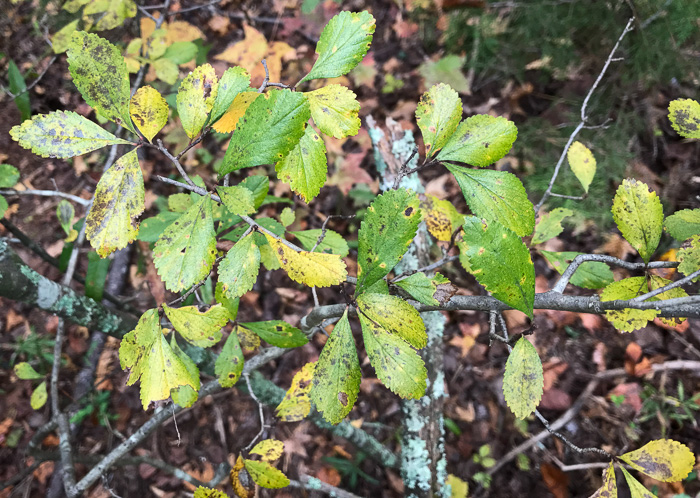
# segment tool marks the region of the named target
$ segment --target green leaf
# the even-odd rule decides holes
[[[306,364],[294,375],[291,386],[275,410],[277,416],[284,422],[295,422],[300,421],[307,417],[311,410],[311,404],[309,394],[312,384],[312,380],[316,363],[311,362]],[[276,460],[275,457],[270,460]],[[263,460],[267,459],[263,456]]]
[[[213,107],[217,96],[218,80],[212,65],[204,64],[188,74],[180,85],[177,96],[177,110],[181,120],[183,128],[190,139],[194,139],[199,133],[206,122],[209,114]]]
[[[308,204],[320,191],[326,180],[327,170],[327,161],[325,144],[312,127],[307,126],[306,131],[296,146],[280,161],[276,163],[275,168],[278,179],[290,185],[291,189],[301,197]]]
[[[220,385],[225,388],[234,386],[240,377],[244,366],[244,355],[237,335],[234,329],[229,335],[215,363],[215,374],[218,378]]]
[[[10,59],[8,65],[8,70],[7,75],[9,86],[9,91],[13,94],[18,96],[13,99],[21,115],[21,121],[25,121],[31,117],[31,109],[29,92],[27,90],[25,80],[14,61]]]
[[[513,174],[501,171],[468,169],[463,167],[447,165],[447,169],[453,173],[463,193],[465,199],[472,212],[477,216],[490,221],[495,221],[508,228],[520,236],[527,236],[531,234],[535,224],[535,216],[534,209],[520,180]]]
[[[603,479],[603,484],[601,488],[593,495],[589,498],[617,498],[617,487],[615,474],[615,470],[613,462],[610,462]]]
[[[264,234],[267,241],[282,268],[286,271],[289,277],[296,282],[312,287],[327,287],[340,284],[347,279],[347,268],[345,263],[339,255],[302,251],[297,251],[288,246],[283,240]]]
[[[695,235],[690,239],[689,244],[678,251],[677,258],[679,262],[678,271],[687,276],[700,269],[700,235]],[[696,282],[700,280],[700,276],[692,280]]]
[[[453,161],[481,167],[487,166],[497,161],[506,155],[511,149],[513,144],[517,137],[517,128],[512,122],[502,117],[495,117],[488,115],[476,115],[468,118],[460,123],[456,130],[449,138],[435,158],[440,161]]]
[[[648,491],[645,487],[628,472],[624,467],[620,466],[620,468],[622,471],[630,490],[630,494],[631,498],[657,498],[653,494]]]
[[[669,105],[669,119],[674,130],[680,135],[686,138],[695,139],[700,139],[700,103],[694,100],[688,99],[678,99],[673,101]]]
[[[417,124],[421,131],[425,145],[426,157],[431,157],[437,151],[443,148],[459,124],[462,114],[462,103],[457,93],[448,85],[441,83],[432,87],[422,95],[415,112]]]
[[[620,459],[628,464],[634,469],[662,482],[676,482],[685,479],[692,470],[695,464],[695,457],[692,451],[686,446],[674,440],[663,439],[651,441],[637,450],[623,454]]]
[[[292,348],[302,346],[308,343],[306,335],[300,330],[283,321],[277,320],[270,321],[240,323],[239,326],[251,331],[270,344],[282,348]]]
[[[548,213],[544,213],[541,217],[535,228],[535,232],[532,238],[531,243],[532,246],[542,243],[561,234],[564,229],[561,223],[565,218],[573,216],[574,212],[569,209],[563,208],[556,208]]]
[[[680,242],[684,241],[695,235],[700,234],[700,209],[687,209],[676,212],[665,219],[665,229],[672,237]]]
[[[195,385],[194,387],[187,385],[182,385],[172,389],[171,394],[174,403],[185,408],[192,406],[197,400],[200,387],[199,370],[194,362],[178,345],[174,334],[172,334],[170,345],[176,356],[182,361]]]
[[[187,193],[178,193],[168,196],[168,209],[176,213],[181,213],[187,211],[194,203],[196,198],[195,196],[193,200],[193,196]],[[193,194],[196,196],[198,194]]]
[[[281,223],[285,227],[287,227],[294,223],[296,216],[293,210],[289,207],[285,207],[280,214],[279,218]]]
[[[324,28],[316,47],[316,52],[319,56],[312,69],[299,83],[314,79],[339,77],[347,73],[360,63],[369,49],[375,29],[375,19],[366,10],[358,13],[343,11],[332,18]]]
[[[85,281],[85,295],[97,302],[101,302],[103,295],[108,272],[110,264],[110,260],[101,258],[96,252],[90,251],[88,254],[88,266]]]
[[[198,50],[198,46],[190,41],[178,41],[180,42],[175,42],[171,45],[167,47],[162,57],[168,59],[174,63],[179,65],[184,64],[192,60],[197,56]]]
[[[256,281],[259,270],[261,257],[260,251],[255,242],[254,235],[255,234],[251,233],[237,242],[228,252],[219,265],[218,269],[219,281],[222,285],[222,291],[227,298],[237,298],[251,290]]]
[[[0,195],[0,217],[4,217],[5,214],[9,207],[9,205],[4,197]]]
[[[99,36],[81,31],[76,31],[72,36],[67,52],[70,72],[75,84],[85,101],[101,115],[135,133],[129,114],[130,88],[129,76],[124,59],[118,48]]]
[[[155,266],[158,273],[168,289],[174,292],[179,292],[202,280],[209,274],[216,256],[216,241],[212,215],[211,197],[205,194],[199,202],[191,207],[175,221],[165,229],[163,233],[156,243],[153,254]]]
[[[181,216],[180,214],[167,211],[164,211],[153,217],[147,218],[142,221],[140,225],[137,240],[152,243],[156,242],[166,228]]]
[[[194,389],[198,389],[200,379],[192,377],[185,363],[171,348],[161,331],[157,309],[150,309],[142,315],[135,329],[124,336],[119,349],[120,364],[122,369],[130,368],[130,374],[126,385],[133,385],[137,380],[141,379],[141,399],[143,407],[147,409],[151,401],[163,400],[169,397],[171,390],[183,385],[188,385]]]
[[[74,207],[70,202],[63,198],[58,204],[56,209],[56,213],[59,223],[68,237],[71,233],[73,224],[73,219],[75,215]]]
[[[567,157],[570,168],[582,185],[586,193],[588,193],[589,187],[596,173],[596,161],[591,151],[584,145],[577,141],[572,144],[567,152]]]
[[[125,247],[136,238],[138,231],[138,223],[135,219],[142,214],[145,208],[145,197],[144,182],[136,150],[133,150],[123,156],[109,169],[104,173],[96,188],[93,204],[86,221],[86,235],[92,246],[101,257],[105,257],[114,251]]]
[[[19,171],[14,166],[7,164],[0,164],[0,188],[11,188],[15,186],[19,180],[20,176]]]
[[[222,336],[221,329],[229,321],[229,313],[222,305],[218,304],[210,308],[204,312],[199,311],[198,306],[187,306],[179,308],[171,308],[163,303],[163,310],[177,332],[187,341],[196,346],[204,348],[213,346],[221,340]]]
[[[614,281],[614,275],[606,263],[599,262],[585,262],[579,266],[569,282],[573,285],[589,289],[599,289],[608,285]],[[562,275],[576,256],[583,254],[578,252],[552,252],[541,250],[540,252],[554,268]]]
[[[38,373],[29,363],[25,362],[20,362],[14,366],[14,372],[16,376],[20,379],[25,380],[32,380],[44,378],[44,376]]]
[[[159,79],[170,85],[174,85],[178,79],[179,75],[178,65],[169,59],[161,58],[154,61],[152,65],[158,79]]]
[[[269,188],[269,179],[267,176],[259,175],[252,175],[247,177],[238,184],[248,189],[253,193],[254,203],[254,209],[257,210],[263,203],[267,195]]]
[[[444,305],[454,294],[457,289],[448,279],[439,273],[431,277],[422,272],[418,272],[404,279],[395,282],[395,284],[403,289],[412,297],[423,304],[435,306]]]
[[[356,135],[361,125],[358,115],[360,105],[356,98],[356,94],[346,87],[338,84],[332,84],[304,94],[309,101],[311,116],[322,133],[338,139]]]
[[[34,410],[38,410],[44,406],[48,398],[46,381],[44,381],[36,387],[32,393],[30,400],[30,405]]]
[[[315,370],[310,396],[317,409],[322,413],[323,418],[332,424],[337,424],[344,419],[354,406],[359,392],[361,373],[356,347],[350,326],[347,310],[335,326],[319,357]]]
[[[130,101],[130,116],[143,136],[150,142],[153,138],[167,123],[169,108],[165,100],[157,90],[150,86],[146,86],[138,89]]]
[[[358,310],[366,319],[370,321],[377,327],[385,331],[400,337],[417,349],[425,347],[427,343],[427,336],[424,323],[418,311],[408,303],[399,297],[385,294],[362,293],[357,299]]]
[[[226,296],[224,290],[223,286],[223,282],[219,281],[215,288],[215,300],[223,306],[227,311],[229,316],[229,320],[235,321],[238,313],[239,305],[239,298],[230,298]]]
[[[542,364],[536,349],[525,337],[521,337],[516,344],[509,356],[506,364],[503,382],[503,391],[506,402],[511,410],[518,419],[524,419],[534,412],[542,397],[544,381]]]
[[[250,82],[250,77],[247,71],[241,67],[231,67],[226,70],[219,82],[216,98],[210,116],[209,123],[214,123],[220,119],[229,108],[238,94],[249,88]]]
[[[404,189],[398,189],[385,192],[377,197],[368,208],[365,218],[361,223],[358,235],[358,278],[356,290],[356,296],[379,280],[385,277],[401,259],[415,236],[421,217],[418,198],[414,192]]]
[[[425,394],[427,373],[423,360],[402,338],[385,330],[361,313],[359,313],[365,347],[368,356],[377,376],[381,382],[396,394],[403,398],[419,399]]]
[[[330,229],[326,229],[324,238],[315,251],[316,252],[335,254],[339,255],[343,258],[348,256],[349,250],[347,241],[338,233]],[[319,238],[322,235],[323,229],[310,229],[312,230],[296,231],[289,232],[299,240],[304,249],[311,251],[317,243]]]
[[[658,315],[659,311],[653,309],[645,310],[628,309],[606,311],[606,317],[613,325],[618,330],[624,332],[632,332],[645,326],[648,321],[652,320]],[[607,286],[600,295],[600,302],[619,300],[628,300],[646,293],[648,288],[645,277],[631,277],[620,281],[614,282]]]
[[[460,93],[469,94],[471,90],[469,82],[462,71],[466,61],[466,56],[451,55],[447,55],[436,61],[428,60],[422,63],[418,68],[419,73],[424,79],[424,85],[431,86],[441,83],[445,83]]]
[[[235,215],[246,215],[255,212],[254,197],[252,191],[240,185],[226,187],[218,186],[217,189],[222,202],[229,212]]]
[[[36,115],[30,120],[25,121],[20,125],[14,126],[10,131],[11,138],[18,142],[23,148],[32,150],[35,154],[45,157],[68,158],[81,155],[109,145],[118,144],[132,144],[127,141],[116,137],[95,123],[82,116],[69,111],[56,111],[49,114]]]
[[[305,132],[306,123],[310,117],[309,104],[302,94],[285,89],[280,91],[274,90],[262,95],[252,102],[238,122],[218,173],[222,175],[247,167],[276,163],[288,154],[297,144]]]
[[[256,461],[245,459],[244,462],[246,469],[255,483],[264,488],[273,489],[283,488],[289,485],[290,481],[283,473],[268,463],[263,461]]]
[[[613,218],[624,238],[637,250],[644,261],[648,263],[659,243],[663,226],[663,209],[660,201],[655,192],[649,190],[647,185],[634,179],[625,179],[619,187],[614,199],[612,209]]]
[[[517,235],[498,223],[481,221],[474,217],[466,217],[464,225],[463,240],[460,244],[460,251],[465,253],[469,261],[470,271],[480,283],[497,299],[508,305],[525,313],[532,318],[535,289],[535,276],[534,267],[529,250]]]

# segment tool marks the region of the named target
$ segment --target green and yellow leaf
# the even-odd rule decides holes
[[[655,300],[664,300],[678,298],[689,297],[686,291],[680,287],[676,287],[655,296]],[[652,291],[673,283],[672,281],[656,275],[650,275],[648,283],[649,285],[649,290]],[[683,317],[672,317],[674,318],[661,317],[660,320],[665,324],[669,326],[676,326],[687,319]]]
[[[657,498],[650,492],[622,466],[620,468],[622,471],[629,488],[631,498]]]
[[[588,193],[589,187],[595,175],[597,166],[595,158],[590,150],[580,142],[577,141],[572,144],[567,152],[567,157],[570,168],[582,185],[586,193]]]
[[[238,95],[248,89],[250,84],[250,77],[247,71],[241,67],[231,67],[226,70],[218,84],[217,94],[211,112],[209,120],[210,123],[216,123],[229,109]]]
[[[635,469],[661,482],[674,482],[684,480],[692,470],[695,464],[695,457],[692,451],[686,446],[674,440],[664,439],[649,442],[641,448],[624,454],[619,458]]]
[[[165,100],[157,90],[150,86],[146,86],[138,89],[130,101],[130,114],[133,122],[146,139],[150,142],[157,133],[167,124],[169,108]]]
[[[241,185],[237,185],[228,187],[218,186],[217,189],[222,202],[231,214],[238,215],[246,215],[255,212],[255,205],[253,192]]]
[[[240,377],[244,366],[244,357],[242,349],[236,330],[233,330],[227,339],[221,352],[217,358],[215,364],[215,373],[222,387],[233,387]]]
[[[425,347],[427,340],[427,336],[424,323],[418,311],[408,303],[399,297],[386,294],[366,293],[358,295],[357,301],[358,310],[365,318],[384,330],[400,337],[417,349]]]
[[[324,134],[338,139],[356,135],[359,130],[361,124],[358,116],[360,105],[356,98],[356,94],[346,87],[338,84],[332,84],[304,94],[309,101],[311,116],[319,129]]]
[[[193,388],[191,385],[181,385],[171,390],[171,396],[174,403],[184,408],[192,406],[198,400],[200,384],[199,370],[194,362],[179,346],[176,341],[175,334],[171,334],[171,338],[170,345],[172,350],[178,358],[182,361],[195,385]]]
[[[255,483],[264,488],[273,489],[283,488],[289,485],[290,481],[283,473],[268,463],[263,461],[256,461],[245,459],[244,462],[245,468],[248,472]]]
[[[48,398],[47,387],[46,381],[43,381],[34,389],[30,398],[30,405],[34,410],[38,410],[44,406]]]
[[[180,85],[177,96],[177,109],[183,127],[188,137],[192,139],[197,136],[206,122],[209,114],[213,107],[216,99],[218,87],[218,80],[212,65],[204,64],[188,74]]]
[[[294,250],[280,240],[269,235],[264,234],[278,261],[281,266],[292,280],[311,287],[327,287],[344,282],[347,277],[347,271],[346,264],[339,255]]]
[[[644,261],[648,263],[659,243],[663,227],[663,209],[660,201],[655,192],[649,190],[647,185],[634,179],[625,179],[618,189],[613,202],[612,210],[613,218],[624,238],[637,250]]]
[[[272,439],[268,439],[260,442],[250,450],[250,454],[260,455],[262,460],[263,461],[272,463],[281,457],[284,449],[284,442]]]
[[[421,272],[412,274],[408,277],[394,283],[403,289],[412,297],[416,300],[426,305],[437,306],[446,304],[458,289],[445,277],[438,273],[431,277]]]
[[[570,284],[589,289],[599,289],[605,287],[614,281],[614,275],[606,263],[588,261],[580,265],[569,281]],[[583,254],[578,252],[552,252],[541,250],[540,252],[554,269],[562,275],[576,256]]]
[[[0,164],[0,188],[11,188],[15,186],[20,178],[20,174],[18,170],[13,166],[9,164]]]
[[[700,139],[700,103],[691,99],[679,99],[672,101],[669,105],[669,119],[673,128],[677,133],[685,138],[694,139]]]
[[[691,237],[686,245],[678,251],[677,258],[679,262],[678,271],[684,275],[688,276],[697,271],[700,270],[700,235],[695,235]],[[695,282],[700,280],[700,276],[692,280]]]
[[[441,200],[436,197],[430,195],[420,196],[420,209],[429,232],[439,241],[450,241],[454,232],[462,226],[464,219],[464,215],[460,214],[449,200]]]
[[[222,289],[225,296],[229,298],[237,298],[251,290],[256,281],[260,265],[260,251],[254,240],[252,232],[238,242],[226,255],[219,265],[218,269],[219,281],[222,285]]]
[[[43,378],[44,376],[38,373],[29,363],[25,362],[20,362],[15,365],[13,369],[15,374],[19,379],[26,380],[33,380]]]
[[[185,339],[193,345],[204,348],[212,346],[220,341],[222,336],[221,329],[229,321],[229,312],[220,304],[213,306],[204,312],[199,311],[198,306],[187,306],[179,308],[171,308],[163,303],[163,310],[177,332]]]
[[[417,124],[421,131],[425,147],[426,157],[431,157],[445,145],[458,126],[462,115],[462,103],[457,92],[444,82],[433,86],[422,95],[415,112]]]
[[[217,121],[211,120],[214,122],[213,127],[214,130],[220,133],[229,133],[235,130],[240,119],[246,112],[248,108],[261,94],[256,91],[242,91],[235,96],[234,99],[228,108]]]
[[[275,168],[278,179],[290,185],[291,189],[301,197],[308,204],[320,191],[326,181],[327,171],[327,160],[325,144],[313,128],[308,125],[303,136],[290,152],[280,161],[276,163]]]
[[[673,238],[680,242],[684,241],[695,235],[700,234],[700,209],[685,209],[674,213],[666,218],[664,223],[665,229]]]
[[[615,470],[613,462],[610,463],[604,474],[602,487],[597,490],[590,498],[617,498],[617,486],[615,474]]]
[[[326,229],[323,239],[314,252],[327,253],[340,255],[343,258],[349,255],[349,247],[347,241],[338,233],[330,229]],[[298,239],[306,250],[311,251],[316,245],[320,237],[323,233],[323,229],[310,229],[312,230],[296,231],[289,232]]]
[[[574,212],[569,209],[563,208],[557,208],[549,212],[542,214],[535,228],[535,232],[531,241],[531,245],[533,246],[544,242],[559,235],[564,229],[561,223],[565,218],[573,216]]]
[[[624,332],[632,332],[643,327],[657,316],[659,312],[653,309],[641,310],[627,308],[620,310],[612,310],[606,311],[606,317],[613,325],[618,330]],[[619,300],[628,300],[646,293],[648,288],[645,277],[631,277],[623,280],[611,283],[606,287],[600,295],[600,302]]]
[[[239,328],[243,328],[252,332],[270,344],[282,348],[292,348],[302,346],[308,343],[308,338],[302,331],[294,327],[283,321],[277,320],[271,320],[271,321],[239,323]]]
[[[488,115],[474,115],[461,122],[435,158],[440,161],[452,161],[480,167],[484,167],[494,163],[506,155],[511,149],[513,144],[517,137],[517,128],[512,122],[502,117],[495,117]]]
[[[506,402],[517,418],[524,419],[534,412],[542,397],[544,381],[542,364],[536,349],[526,338],[522,337],[518,341],[509,356],[506,364],[503,382],[503,391]]]
[[[284,422],[295,422],[300,421],[307,417],[311,410],[311,403],[309,394],[312,386],[312,380],[317,362],[311,362],[306,364],[294,375],[291,386],[280,403],[275,410],[278,417]],[[276,460],[276,457],[268,460],[264,456],[262,460],[271,461]]]
[[[228,495],[222,491],[210,488],[200,486],[195,489],[194,498],[228,498]]]

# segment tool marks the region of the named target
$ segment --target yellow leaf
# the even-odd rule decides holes
[[[627,482],[630,492],[631,498],[655,498],[655,496],[651,493],[637,480],[623,467],[620,467]]]
[[[603,483],[602,487],[597,490],[595,494],[589,498],[617,498],[617,488],[614,465],[610,462],[603,479]]]
[[[250,476],[245,472],[241,473],[245,464],[243,458],[239,455],[235,464],[230,472],[230,478],[233,489],[237,496],[241,498],[252,498],[255,493],[255,485],[250,478]]]
[[[212,66],[208,64],[204,64],[188,74],[179,87],[177,97],[177,109],[184,129],[190,139],[194,138],[202,129],[215,102],[218,88],[218,79]]]
[[[166,41],[168,46],[176,42],[190,42],[199,39],[205,40],[207,38],[200,29],[193,25],[184,21],[174,21],[162,27],[167,30]]]
[[[312,379],[316,364],[316,362],[310,362],[305,365],[295,375],[292,381],[292,384],[281,403],[277,406],[276,411],[277,416],[284,422],[294,422],[302,420],[310,413],[311,406],[309,394],[312,384]],[[274,459],[266,461],[276,460]]]
[[[252,102],[262,94],[252,91],[247,92],[242,92],[237,95],[229,108],[217,122],[213,126],[214,130],[220,133],[228,133],[233,131],[236,127],[239,120],[245,113]]]
[[[163,127],[167,123],[168,115],[168,106],[165,100],[159,92],[154,88],[150,86],[146,86],[139,89],[131,99],[130,104],[130,113],[132,120],[147,140],[150,142],[153,138]]]
[[[464,221],[464,216],[459,213],[451,202],[447,200],[440,200],[434,196],[426,195],[420,202],[420,209],[430,234],[440,241],[450,241],[453,233],[460,227]]]
[[[31,396],[30,401],[30,405],[34,410],[38,410],[44,406],[46,402],[48,397],[47,390],[46,381],[44,381],[36,387]]]
[[[356,135],[361,125],[358,115],[360,105],[354,92],[341,85],[332,84],[304,94],[309,102],[311,114],[315,123],[324,134],[338,138],[343,138]]]
[[[582,185],[587,194],[590,185],[596,173],[596,160],[592,153],[586,146],[579,142],[574,142],[570,147],[567,153],[567,158],[571,169]]]
[[[623,455],[619,458],[627,463],[633,468],[657,480],[665,482],[675,482],[686,478],[695,464],[695,456],[686,446],[676,441],[665,439],[651,441],[641,448]]]
[[[280,441],[272,439],[264,440],[257,444],[250,452],[250,454],[255,454],[260,455],[262,460],[268,462],[274,462],[280,458],[284,449],[284,443]]]
[[[256,350],[260,345],[260,337],[253,332],[243,327],[236,327],[236,332],[241,346],[244,351],[250,352]]]
[[[268,44],[264,35],[255,29],[244,23],[244,39],[229,46],[220,54],[214,57],[217,60],[222,60],[242,67],[252,74],[256,67],[266,55],[268,50]]]
[[[269,80],[272,82],[280,82],[281,78],[282,64],[283,60],[287,60],[296,56],[296,50],[285,42],[277,41],[269,44],[265,57],[269,73]],[[255,68],[251,74],[251,78],[259,81],[263,79],[265,75],[264,67],[260,64],[256,64]]]
[[[468,483],[453,474],[449,474],[447,479],[447,483],[451,488],[451,498],[466,498],[468,494]]]
[[[277,258],[281,266],[292,280],[309,286],[326,287],[343,283],[347,277],[347,267],[339,255],[320,253],[313,253],[305,251],[296,251],[281,241],[267,234],[264,234]]]

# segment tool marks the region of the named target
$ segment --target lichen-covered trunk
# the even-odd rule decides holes
[[[406,497],[448,497],[450,493],[446,485],[447,476],[444,443],[443,409],[445,400],[442,345],[445,320],[440,312],[420,313],[425,323],[428,339],[426,347],[419,352],[425,362],[428,373],[426,394],[420,400],[402,400],[403,422],[401,462],[401,471]],[[375,153],[375,161],[381,177],[381,190],[391,189],[400,168],[410,156],[415,145],[412,132],[403,130],[394,120],[388,119],[386,132],[378,127],[370,116],[368,122]],[[396,274],[428,266],[431,240],[424,225],[421,225],[413,243],[396,269]],[[399,186],[422,193],[424,189],[415,173],[402,179]],[[412,169],[417,165],[415,156],[408,167]]]

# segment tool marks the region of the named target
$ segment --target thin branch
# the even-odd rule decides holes
[[[586,125],[588,119],[587,110],[588,103],[599,85],[609,66],[615,60],[614,56],[621,42],[629,31],[633,29],[634,18],[630,18],[627,24],[610,53],[600,73],[584,99],[580,113],[580,122],[570,136],[561,154],[549,183],[548,187],[543,196],[535,208],[535,213],[538,213],[544,203],[551,194],[551,192],[565,158],[571,145],[578,134]]]
[[[413,172],[417,171],[418,169],[408,170],[408,165],[418,152],[418,147],[416,144],[408,157],[402,165],[397,174],[392,187],[393,191],[397,189],[403,177],[407,176]]]
[[[418,269],[405,272],[393,278],[389,283],[395,283],[404,279],[416,273],[423,272],[429,272],[438,268],[448,263],[459,259],[459,256],[455,255],[456,256],[446,256],[436,262],[426,266]]]
[[[700,269],[677,281],[671,283],[667,285],[656,289],[646,293],[631,300],[633,302],[639,302],[644,301],[651,298],[670,290],[681,286],[689,283],[700,276]]]
[[[265,422],[265,418],[264,414],[263,405],[259,400],[255,394],[251,386],[249,373],[244,373],[243,378],[245,379],[249,394],[258,406],[260,422],[260,430],[257,434],[244,449],[244,451],[248,451],[254,444],[258,439],[262,438],[266,427]]]
[[[190,178],[177,158],[174,156],[164,147],[161,139],[157,139],[157,146],[158,150],[162,152],[175,166],[183,179],[192,187],[197,187],[195,183]],[[161,178],[160,176],[156,178]]]
[[[7,189],[5,190],[0,190],[0,194],[11,196],[21,196],[28,195],[48,197],[58,197],[70,200],[83,206],[87,206],[91,204],[91,199],[86,199],[70,194],[58,191],[48,190],[36,190],[32,189],[26,190],[21,190]]]
[[[574,200],[582,200],[586,198],[587,197],[586,195],[580,196],[575,196],[559,194],[551,192],[550,192],[549,196],[554,197],[567,199]]]

